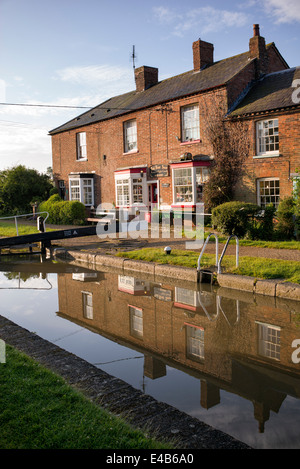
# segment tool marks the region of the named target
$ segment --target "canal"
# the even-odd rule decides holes
[[[103,272],[58,262],[44,261],[33,255],[33,258],[8,258],[0,264],[0,291],[1,299],[0,314],[41,337],[78,356],[158,400],[166,403],[256,448],[268,449],[277,448],[300,448],[300,358],[294,341],[300,338],[300,303],[221,288],[206,284],[198,285],[168,280],[160,284],[148,278],[125,275],[107,268]]]

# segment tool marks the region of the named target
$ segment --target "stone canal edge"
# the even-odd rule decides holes
[[[199,275],[196,268],[191,268],[136,260],[110,255],[89,253],[61,248],[56,248],[50,253],[55,257],[73,263],[84,263],[90,268],[94,270],[103,270],[112,268],[124,274],[131,272],[131,274],[142,275],[155,281],[170,280],[177,280],[184,281],[188,283],[197,283]],[[246,291],[255,294],[293,300],[300,301],[300,285],[280,280],[270,280],[247,276],[223,273],[217,275],[217,284],[221,287],[237,290]]]
[[[33,333],[21,327],[4,317],[0,315],[0,338],[7,344],[30,357],[43,366],[63,378],[67,384],[79,391],[95,404],[100,406],[115,415],[121,417],[134,428],[140,429],[158,440],[175,442],[176,448],[193,450],[200,449],[251,449],[249,446],[222,432],[186,414],[167,404],[160,402],[138,390],[125,382],[108,374],[100,369],[71,353],[66,351]]]

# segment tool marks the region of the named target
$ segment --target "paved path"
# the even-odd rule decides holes
[[[136,249],[144,247],[162,248],[169,246],[174,249],[186,249],[185,239],[180,240],[172,238],[162,239],[135,239],[115,240],[111,239],[101,240],[96,236],[90,236],[90,237],[67,239],[53,242],[53,244],[71,249],[76,249],[92,252],[98,251],[113,252],[117,250],[123,251]],[[264,248],[248,246],[239,246],[239,252],[240,256],[260,257],[285,260],[296,261],[300,262],[300,250],[292,249],[282,249]],[[213,238],[210,244],[208,244],[205,252],[215,254],[215,243]],[[226,254],[231,255],[235,255],[236,251],[236,247],[234,244],[228,246]],[[225,244],[219,244],[219,253],[220,255]],[[200,252],[199,248],[196,252]]]

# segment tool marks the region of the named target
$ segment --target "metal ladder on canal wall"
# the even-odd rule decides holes
[[[219,244],[219,240],[218,236],[214,233],[210,233],[207,238],[203,246],[200,254],[198,260],[197,267],[197,271],[199,275],[198,278],[199,283],[201,283],[209,278],[211,284],[213,280],[213,276],[214,272],[207,270],[201,269],[201,260],[206,248],[209,241],[212,236],[216,237],[215,238],[216,252],[216,263],[215,267],[218,274],[222,274],[221,264],[228,246],[232,238],[236,238],[236,267],[240,266],[239,265],[239,240],[237,236],[233,235],[229,236],[221,254],[220,259],[218,258]]]

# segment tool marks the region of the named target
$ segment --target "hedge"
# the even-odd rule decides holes
[[[42,212],[45,211],[49,213],[49,216],[47,220],[48,223],[57,224],[73,224],[80,225],[85,223],[85,206],[81,203],[77,201],[63,201],[58,194],[53,194],[47,201],[43,201],[39,206],[38,212]]]
[[[260,211],[260,207],[254,204],[247,203],[236,201],[232,201],[220,205],[216,207],[212,210],[212,225],[215,226],[217,230],[224,234],[229,235],[235,235],[239,237],[244,237],[249,232],[252,218]]]

